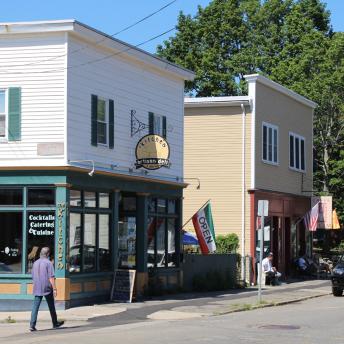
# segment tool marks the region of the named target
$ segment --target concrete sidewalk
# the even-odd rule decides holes
[[[113,317],[114,322],[121,317],[127,317],[134,314],[141,321],[149,319],[154,320],[174,320],[217,315],[238,311],[249,310],[254,308],[281,305],[331,294],[331,284],[329,280],[313,280],[307,281],[297,282],[274,287],[264,287],[262,294],[262,303],[258,305],[257,288],[251,288],[221,292],[177,294],[168,296],[130,304],[111,303],[89,306],[77,307],[62,311],[58,311],[58,317],[68,322],[78,322],[95,321],[99,318],[104,317],[108,318]],[[28,323],[30,318],[30,312],[0,312],[0,323],[9,323],[12,321],[16,323]],[[51,322],[50,318],[49,311],[40,311],[39,314],[38,322]]]

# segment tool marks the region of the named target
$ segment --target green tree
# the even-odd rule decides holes
[[[318,107],[315,112],[314,125],[315,188],[321,193],[332,193],[342,224],[344,220],[344,201],[342,195],[344,181],[343,170],[343,99],[344,77],[343,62],[344,52],[343,33],[333,33],[330,24],[330,14],[326,9],[325,4],[318,0],[214,0],[205,8],[199,7],[197,14],[193,17],[180,13],[178,20],[176,35],[157,48],[158,55],[192,70],[197,74],[195,80],[187,85],[186,92],[196,96],[242,95],[246,92],[243,74],[261,73],[318,103]]]
[[[235,253],[236,253],[237,250],[239,246],[239,240],[238,236],[234,233],[230,233],[232,234],[224,235],[220,235],[216,237],[216,253],[222,254]]]

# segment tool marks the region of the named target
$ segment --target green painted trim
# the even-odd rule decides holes
[[[47,186],[49,185],[54,186],[54,184],[62,184],[66,182],[66,176],[59,176],[37,175],[20,175],[23,173],[17,173],[20,171],[12,171],[9,173],[10,175],[5,174],[4,171],[0,171],[0,185],[16,185],[20,186],[25,185],[42,185]],[[45,174],[46,171],[40,172]]]
[[[94,281],[98,281],[100,278],[105,277],[111,277],[112,279],[113,273],[114,272],[100,272],[98,273],[82,274],[76,275],[70,274],[70,279],[71,283],[77,282]]]
[[[0,300],[13,300],[11,301],[20,300],[33,300],[33,295],[29,294],[0,294]]]

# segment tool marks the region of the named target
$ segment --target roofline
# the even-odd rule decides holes
[[[248,96],[224,96],[222,97],[204,97],[188,98],[184,98],[184,104],[185,108],[191,108],[210,107],[214,107],[235,106],[241,106],[241,104],[247,105],[250,106],[251,104],[252,98]]]
[[[0,35],[13,34],[43,33],[50,32],[71,32],[82,37],[95,42],[100,42],[95,36],[102,36],[107,38],[97,45],[121,51],[125,48],[122,54],[124,54],[149,65],[162,71],[171,73],[184,80],[194,80],[195,74],[191,71],[132,45],[117,39],[99,30],[73,19],[67,19],[65,20],[39,21],[21,22],[16,22],[0,23]]]
[[[280,84],[273,81],[261,75],[257,74],[252,74],[248,75],[244,75],[245,80],[249,83],[254,83],[258,82],[275,90],[281,93],[286,95],[291,98],[313,109],[317,107],[317,103],[314,102],[289,89],[285,87]]]

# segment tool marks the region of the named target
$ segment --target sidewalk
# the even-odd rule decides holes
[[[174,320],[217,315],[238,311],[249,310],[259,307],[276,306],[331,294],[331,284],[329,280],[312,280],[308,281],[297,282],[274,287],[265,287],[262,292],[262,303],[258,305],[257,291],[256,287],[249,288],[242,290],[232,290],[224,292],[198,293],[178,294],[130,304],[110,303],[91,306],[86,306],[73,308],[63,311],[58,311],[58,318],[66,321],[66,323],[73,322],[83,322],[90,321],[96,322],[99,317],[111,318],[115,326],[117,319],[128,319],[128,322],[143,321],[148,319],[155,320]],[[0,312],[0,323],[9,323],[12,321],[16,323],[28,323],[30,316],[30,312]],[[50,318],[49,311],[40,311],[38,322],[51,322]]]

